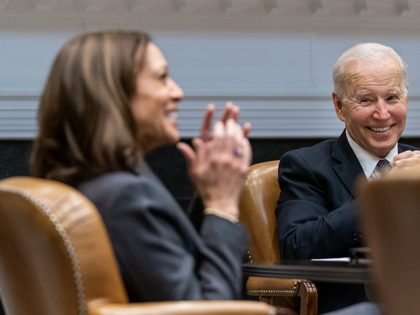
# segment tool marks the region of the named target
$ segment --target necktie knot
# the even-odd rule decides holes
[[[382,175],[380,176],[384,176],[390,171],[391,167],[390,163],[389,161],[385,159],[380,159],[382,160],[379,160],[376,167],[379,172]]]

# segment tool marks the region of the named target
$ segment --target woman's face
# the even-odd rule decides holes
[[[145,152],[162,145],[173,144],[180,140],[177,121],[178,103],[182,100],[183,92],[180,88],[169,76],[167,63],[162,53],[155,44],[149,43],[146,49],[146,53],[144,66],[142,70],[137,76],[135,80],[136,89],[135,94],[132,100],[131,107],[137,130],[137,139]]]

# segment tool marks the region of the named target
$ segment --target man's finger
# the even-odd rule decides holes
[[[420,157],[416,154],[411,157],[395,161],[395,165],[398,166],[410,166],[419,165],[420,163]]]
[[[393,161],[397,162],[396,161],[408,158],[414,155],[416,151],[407,151],[403,152],[395,156],[393,160]]]

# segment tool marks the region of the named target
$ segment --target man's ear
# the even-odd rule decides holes
[[[336,92],[334,92],[336,91],[332,92],[333,103],[334,103],[336,113],[338,117],[341,121],[346,122],[346,118],[343,111],[343,104],[339,98]]]

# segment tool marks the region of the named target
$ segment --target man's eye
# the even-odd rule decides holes
[[[363,99],[362,98],[360,102],[362,103],[366,103],[371,101],[368,99],[364,99],[366,98]]]
[[[397,99],[397,97],[395,96],[390,96],[385,100],[390,101],[392,101]]]
[[[163,80],[167,79],[168,75],[168,73],[163,73],[165,74],[160,75],[159,79],[162,80]]]

